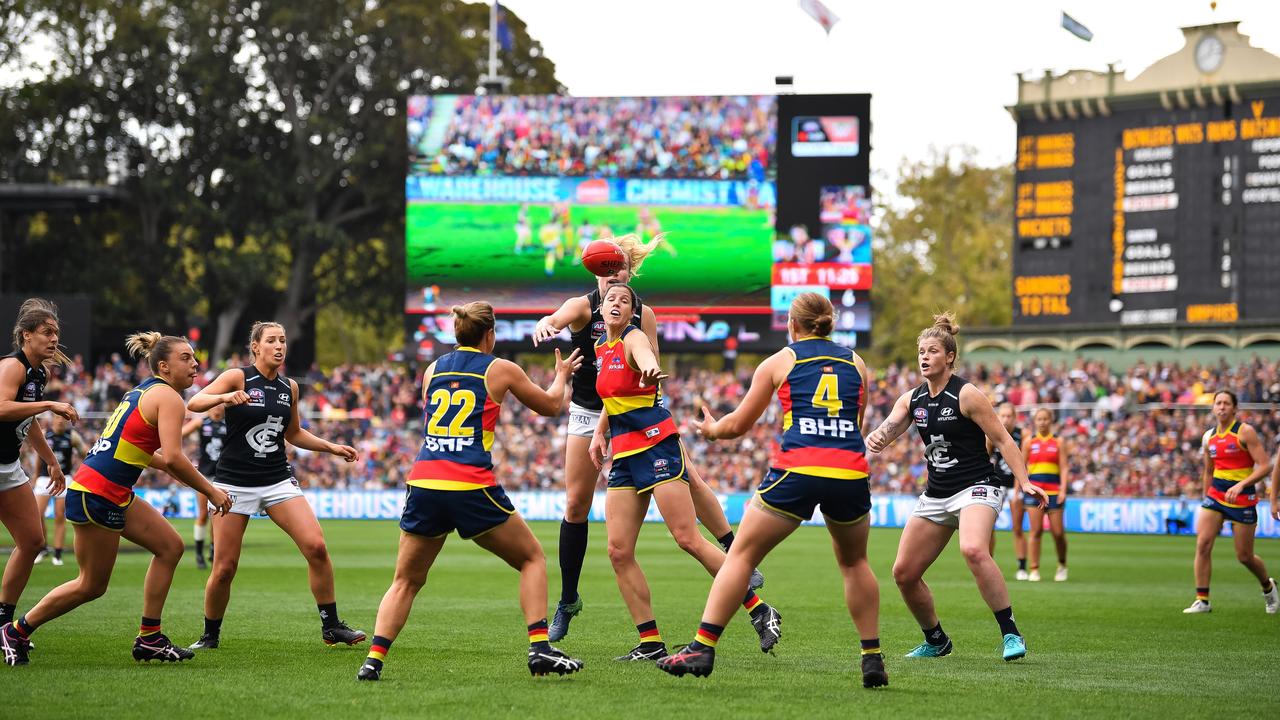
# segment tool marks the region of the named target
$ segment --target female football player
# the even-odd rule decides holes
[[[697,527],[694,507],[688,486],[685,455],[674,420],[660,399],[659,381],[664,378],[649,338],[631,323],[638,300],[629,285],[613,285],[605,293],[601,304],[606,332],[596,344],[597,388],[605,409],[588,451],[597,468],[603,467],[607,446],[612,457],[606,502],[606,525],[609,555],[621,593],[639,633],[640,644],[617,661],[652,661],[668,656],[651,609],[649,586],[635,556],[637,539],[652,498],[657,504],[666,526],[681,549],[696,558],[713,577],[724,563],[725,552],[705,539]],[[745,598],[739,598],[749,612],[763,652],[769,652],[780,637],[780,615],[751,589],[746,590]]]
[[[560,530],[558,553],[562,577],[561,597],[551,623],[550,638],[554,643],[566,636],[570,622],[583,608],[578,586],[587,546],[588,530],[587,521],[599,472],[587,452],[600,421],[603,404],[596,389],[595,344],[604,333],[604,321],[601,311],[602,296],[611,286],[627,284],[638,275],[643,262],[664,240],[658,237],[643,245],[635,234],[612,238],[628,257],[628,267],[609,276],[597,278],[597,287],[586,295],[570,298],[553,314],[538,320],[533,339],[534,345],[551,340],[565,328],[570,329],[573,346],[587,359],[574,374],[565,449],[566,507]],[[693,467],[689,465],[689,485],[698,518],[727,551],[733,540],[732,529],[714,493]],[[644,332],[657,353],[657,320],[653,310],[637,298],[629,321]],[[753,572],[752,589],[763,586],[763,577]]]
[[[34,561],[38,563],[52,552],[52,565],[59,566],[64,564],[62,557],[65,538],[65,487],[58,493],[52,492],[52,467],[38,458],[37,481],[34,489],[37,505],[37,514],[42,519],[41,528],[44,533],[43,517],[51,500],[54,506],[54,525],[52,550],[49,546],[47,533],[44,534],[46,544]],[[79,433],[75,431],[65,417],[53,415],[50,429],[46,434],[46,441],[56,459],[56,463],[65,478],[73,473],[75,462],[87,454],[87,448]]]
[[[1007,492],[1012,524],[1013,541],[1017,563],[1016,580],[1028,580],[1027,565],[1026,541],[1023,529],[1024,517],[1024,505],[1015,486],[1015,479],[1009,464],[1004,460],[998,449],[994,447],[989,438],[985,443],[1001,486]],[[1021,447],[1022,431],[1016,424],[1016,408],[1012,403],[1004,402],[997,409],[997,416],[1016,444]],[[996,538],[993,530],[990,546],[991,555],[995,556]]]
[[[888,685],[878,638],[879,588],[866,556],[871,504],[864,444],[860,429],[866,404],[868,371],[861,357],[829,340],[835,322],[835,310],[828,299],[811,291],[797,296],[790,306],[788,328],[792,343],[759,365],[747,393],[736,410],[716,420],[705,405],[698,430],[708,441],[741,437],[759,420],[776,392],[783,418],[782,440],[752,505],[747,508],[735,542],[714,581],[696,638],[685,649],[658,662],[658,667],[670,674],[704,676],[712,672],[717,642],[747,587],[750,570],[821,507],[844,581],[845,601],[861,639],[861,664],[864,688]]]
[[[126,347],[133,356],[146,360],[154,375],[127,393],[105,424],[99,438],[67,488],[67,514],[74,530],[75,550],[80,576],[53,589],[21,618],[0,628],[0,645],[7,665],[27,664],[30,636],[38,627],[105,594],[115,564],[121,536],[154,554],[145,578],[142,621],[131,652],[135,660],[183,661],[193,657],[192,651],[173,645],[161,630],[161,613],[184,547],[182,539],[162,515],[146,502],[137,502],[132,489],[144,469],[149,466],[163,470],[207,497],[219,513],[225,513],[232,503],[226,492],[212,486],[191,464],[183,452],[181,432],[185,411],[181,393],[191,386],[199,367],[188,341],[151,331],[129,336]]]
[[[21,303],[13,331],[13,353],[0,360],[0,522],[14,540],[14,548],[6,563],[0,585],[0,623],[10,622],[38,555],[44,546],[43,518],[39,512],[26,474],[21,467],[20,450],[24,439],[49,469],[50,477],[48,488],[55,495],[64,488],[65,478],[61,467],[48,445],[37,416],[47,410],[73,423],[79,420],[76,410],[68,403],[43,401],[43,393],[48,377],[45,365],[50,363],[67,364],[67,359],[58,346],[60,327],[56,306],[44,299],[32,298]]]
[[[1029,477],[1032,484],[1042,489],[1049,499],[1044,506],[1032,500],[1025,504],[1030,526],[1030,570],[1028,580],[1037,582],[1041,580],[1039,569],[1044,521],[1046,513],[1057,553],[1058,566],[1053,580],[1061,582],[1068,580],[1067,559],[1067,544],[1063,517],[1069,482],[1069,462],[1070,452],[1068,442],[1053,435],[1053,413],[1046,408],[1038,408],[1033,415],[1035,434],[1022,440],[1022,453],[1027,464]]]
[[[409,476],[395,576],[379,607],[370,653],[356,676],[358,680],[379,681],[386,654],[405,624],[413,604],[449,534],[456,529],[462,538],[472,540],[520,572],[520,604],[526,620],[529,643],[527,666],[533,675],[564,674],[580,671],[582,663],[551,646],[548,640],[546,563],[542,548],[497,481],[491,452],[502,403],[508,394],[540,415],[555,417],[563,411],[566,382],[583,360],[576,350],[564,361],[556,350],[556,379],[544,390],[533,383],[520,366],[491,355],[496,341],[494,309],[485,301],[452,307],[458,349],[437,359],[425,370],[423,383],[424,425],[422,446]]]
[[[1197,599],[1182,612],[1190,614],[1212,612],[1209,595],[1212,566],[1212,550],[1226,520],[1232,521],[1236,558],[1260,581],[1266,613],[1275,614],[1280,608],[1280,595],[1261,558],[1254,553],[1258,501],[1257,484],[1266,477],[1270,468],[1263,444],[1255,429],[1237,418],[1238,401],[1234,393],[1222,389],[1214,395],[1213,411],[1217,424],[1205,432],[1202,445],[1204,458],[1203,480],[1204,499],[1196,521],[1197,539],[1194,566]],[[1276,489],[1273,482],[1270,498],[1273,515],[1275,511]]]
[[[339,618],[335,596],[333,569],[321,527],[303,494],[286,456],[285,443],[316,452],[325,452],[355,463],[359,455],[354,448],[325,441],[301,427],[297,409],[298,383],[282,374],[288,346],[283,326],[273,322],[256,322],[252,328],[249,349],[255,361],[249,367],[228,369],[188,402],[189,411],[203,413],[221,405],[226,405],[227,441],[219,457],[214,485],[235,496],[230,512],[213,520],[213,539],[217,550],[205,592],[205,630],[193,648],[216,648],[250,517],[263,512],[295,542],[308,564],[309,581],[322,624],[322,639],[326,645],[362,643],[366,633],[350,628]]]
[[[989,551],[990,536],[1004,495],[985,447],[988,438],[1010,465],[1024,498],[1046,499],[1044,491],[1030,483],[1021,453],[999,420],[988,398],[972,384],[953,373],[957,350],[955,336],[959,329],[950,313],[935,316],[935,322],[918,336],[918,364],[925,382],[899,397],[887,419],[867,437],[867,448],[878,454],[914,423],[924,447],[929,482],[903,532],[893,570],[901,595],[924,633],[925,641],[906,657],[937,657],[949,654],[954,645],[939,623],[931,591],[922,577],[959,529],[960,549],[985,602],[993,612],[1003,638],[1003,658],[1007,661],[1026,656],[1026,644],[1014,621],[1007,586]]]

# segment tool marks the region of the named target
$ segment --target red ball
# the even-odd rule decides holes
[[[628,257],[619,245],[609,240],[595,240],[587,245],[582,256],[582,263],[589,271],[598,276],[607,277],[627,267]]]

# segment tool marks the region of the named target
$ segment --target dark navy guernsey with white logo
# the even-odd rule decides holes
[[[25,376],[19,386],[14,400],[18,402],[42,402],[44,389],[48,378],[43,365],[32,366],[22,350],[18,350],[8,356],[16,358],[22,363],[25,369]],[[18,460],[20,447],[34,421],[34,416],[18,421],[0,421],[0,464],[8,464]]]
[[[941,393],[935,397],[930,395],[927,381],[913,391],[910,404],[911,418],[925,446],[925,456],[929,478],[924,495],[934,498],[947,498],[967,488],[977,485],[1000,485],[986,448],[986,435],[976,423],[961,413],[959,396],[962,388],[969,382],[954,374]]]
[[[597,369],[591,359],[595,357],[597,341],[606,333],[601,309],[602,297],[598,288],[587,295],[591,311],[590,322],[580,330],[571,333],[571,341],[574,347],[580,350],[584,361],[573,376],[571,402],[583,408],[598,411],[603,410],[603,403],[596,389]],[[642,330],[642,302],[637,295],[631,324]]]
[[[992,456],[992,462],[1001,487],[1010,488],[1014,487],[1015,483],[1015,478],[1011,468],[998,447],[993,447]],[[1022,433],[1021,428],[1015,427],[1010,434],[1016,446],[1021,447]]]
[[[227,424],[225,419],[216,421],[207,417],[203,420],[200,430],[200,452],[198,468],[201,474],[208,478],[213,478],[216,474],[218,463],[227,437]]]
[[[284,435],[292,416],[293,398],[291,386],[287,377],[279,375],[273,381],[263,377],[255,367],[249,366],[241,369],[245,376],[244,389],[250,400],[245,404],[226,407],[225,421],[227,438],[217,462],[216,473],[218,482],[241,487],[263,487],[290,480],[294,475],[286,457]]]
[[[68,428],[65,432],[55,433],[51,430],[47,431],[45,435],[47,443],[64,475],[70,476],[72,472],[73,448],[72,430]],[[49,469],[42,459],[40,465],[43,471],[41,474],[49,474]]]

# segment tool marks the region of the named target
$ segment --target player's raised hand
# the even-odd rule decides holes
[[[654,367],[643,370],[640,374],[639,385],[641,387],[656,385],[662,380],[666,379],[668,375],[662,372],[661,368],[655,365]]]
[[[351,446],[334,444],[329,449],[330,453],[342,458],[349,462],[355,462],[360,458],[357,450]]]
[[[717,438],[713,430],[716,419],[712,414],[707,403],[702,406],[702,417],[701,421],[692,419],[691,423],[697,432],[704,438],[709,441],[715,441]]]
[[[583,360],[580,348],[575,348],[567,358],[562,359],[560,349],[555,349],[556,367],[557,373],[564,375],[567,379],[581,367]]]
[[[556,327],[550,322],[549,318],[544,317],[537,322],[534,332],[532,336],[533,345],[537,347],[539,343],[548,341],[554,338],[564,329]]]
[[[249,398],[248,394],[243,389],[226,393],[220,396],[223,403],[228,406],[233,406],[242,405],[248,402]]]
[[[77,423],[80,419],[77,410],[70,404],[62,402],[52,402],[50,409],[54,414],[62,417],[72,424]]]
[[[887,445],[887,435],[881,429],[877,428],[865,437],[867,449],[874,453],[879,453],[883,451]]]

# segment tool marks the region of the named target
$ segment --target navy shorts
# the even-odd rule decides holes
[[[1048,496],[1048,505],[1045,511],[1052,511],[1063,510],[1065,506],[1065,500],[1061,498],[1060,494],[1052,494]],[[1040,508],[1041,504],[1038,498],[1028,493],[1022,493],[1022,501],[1025,508]]]
[[[757,501],[765,508],[783,516],[800,521],[811,520],[816,508],[820,508],[827,522],[837,524],[854,524],[863,520],[871,510],[872,505],[868,480],[835,479],[802,474],[778,469],[771,469],[756,492]]]
[[[400,525],[403,532],[434,538],[443,537],[456,529],[462,539],[471,539],[490,531],[507,521],[516,511],[502,487],[498,486],[468,490],[440,490],[409,486]]]
[[[1222,503],[1210,497],[1205,497],[1200,507],[1221,513],[1225,519],[1236,523],[1253,525],[1257,523],[1257,513],[1256,506],[1242,507],[1233,507]]]
[[[633,489],[638,493],[651,491],[659,485],[678,480],[687,482],[683,449],[678,434],[673,434],[664,439],[656,445],[641,452],[613,460],[608,481],[608,490]]]
[[[128,501],[123,505],[118,505],[104,497],[85,491],[68,488],[66,492],[65,517],[67,521],[77,525],[86,525],[91,524],[120,533],[125,527],[125,518],[127,510],[137,498],[131,493]]]

